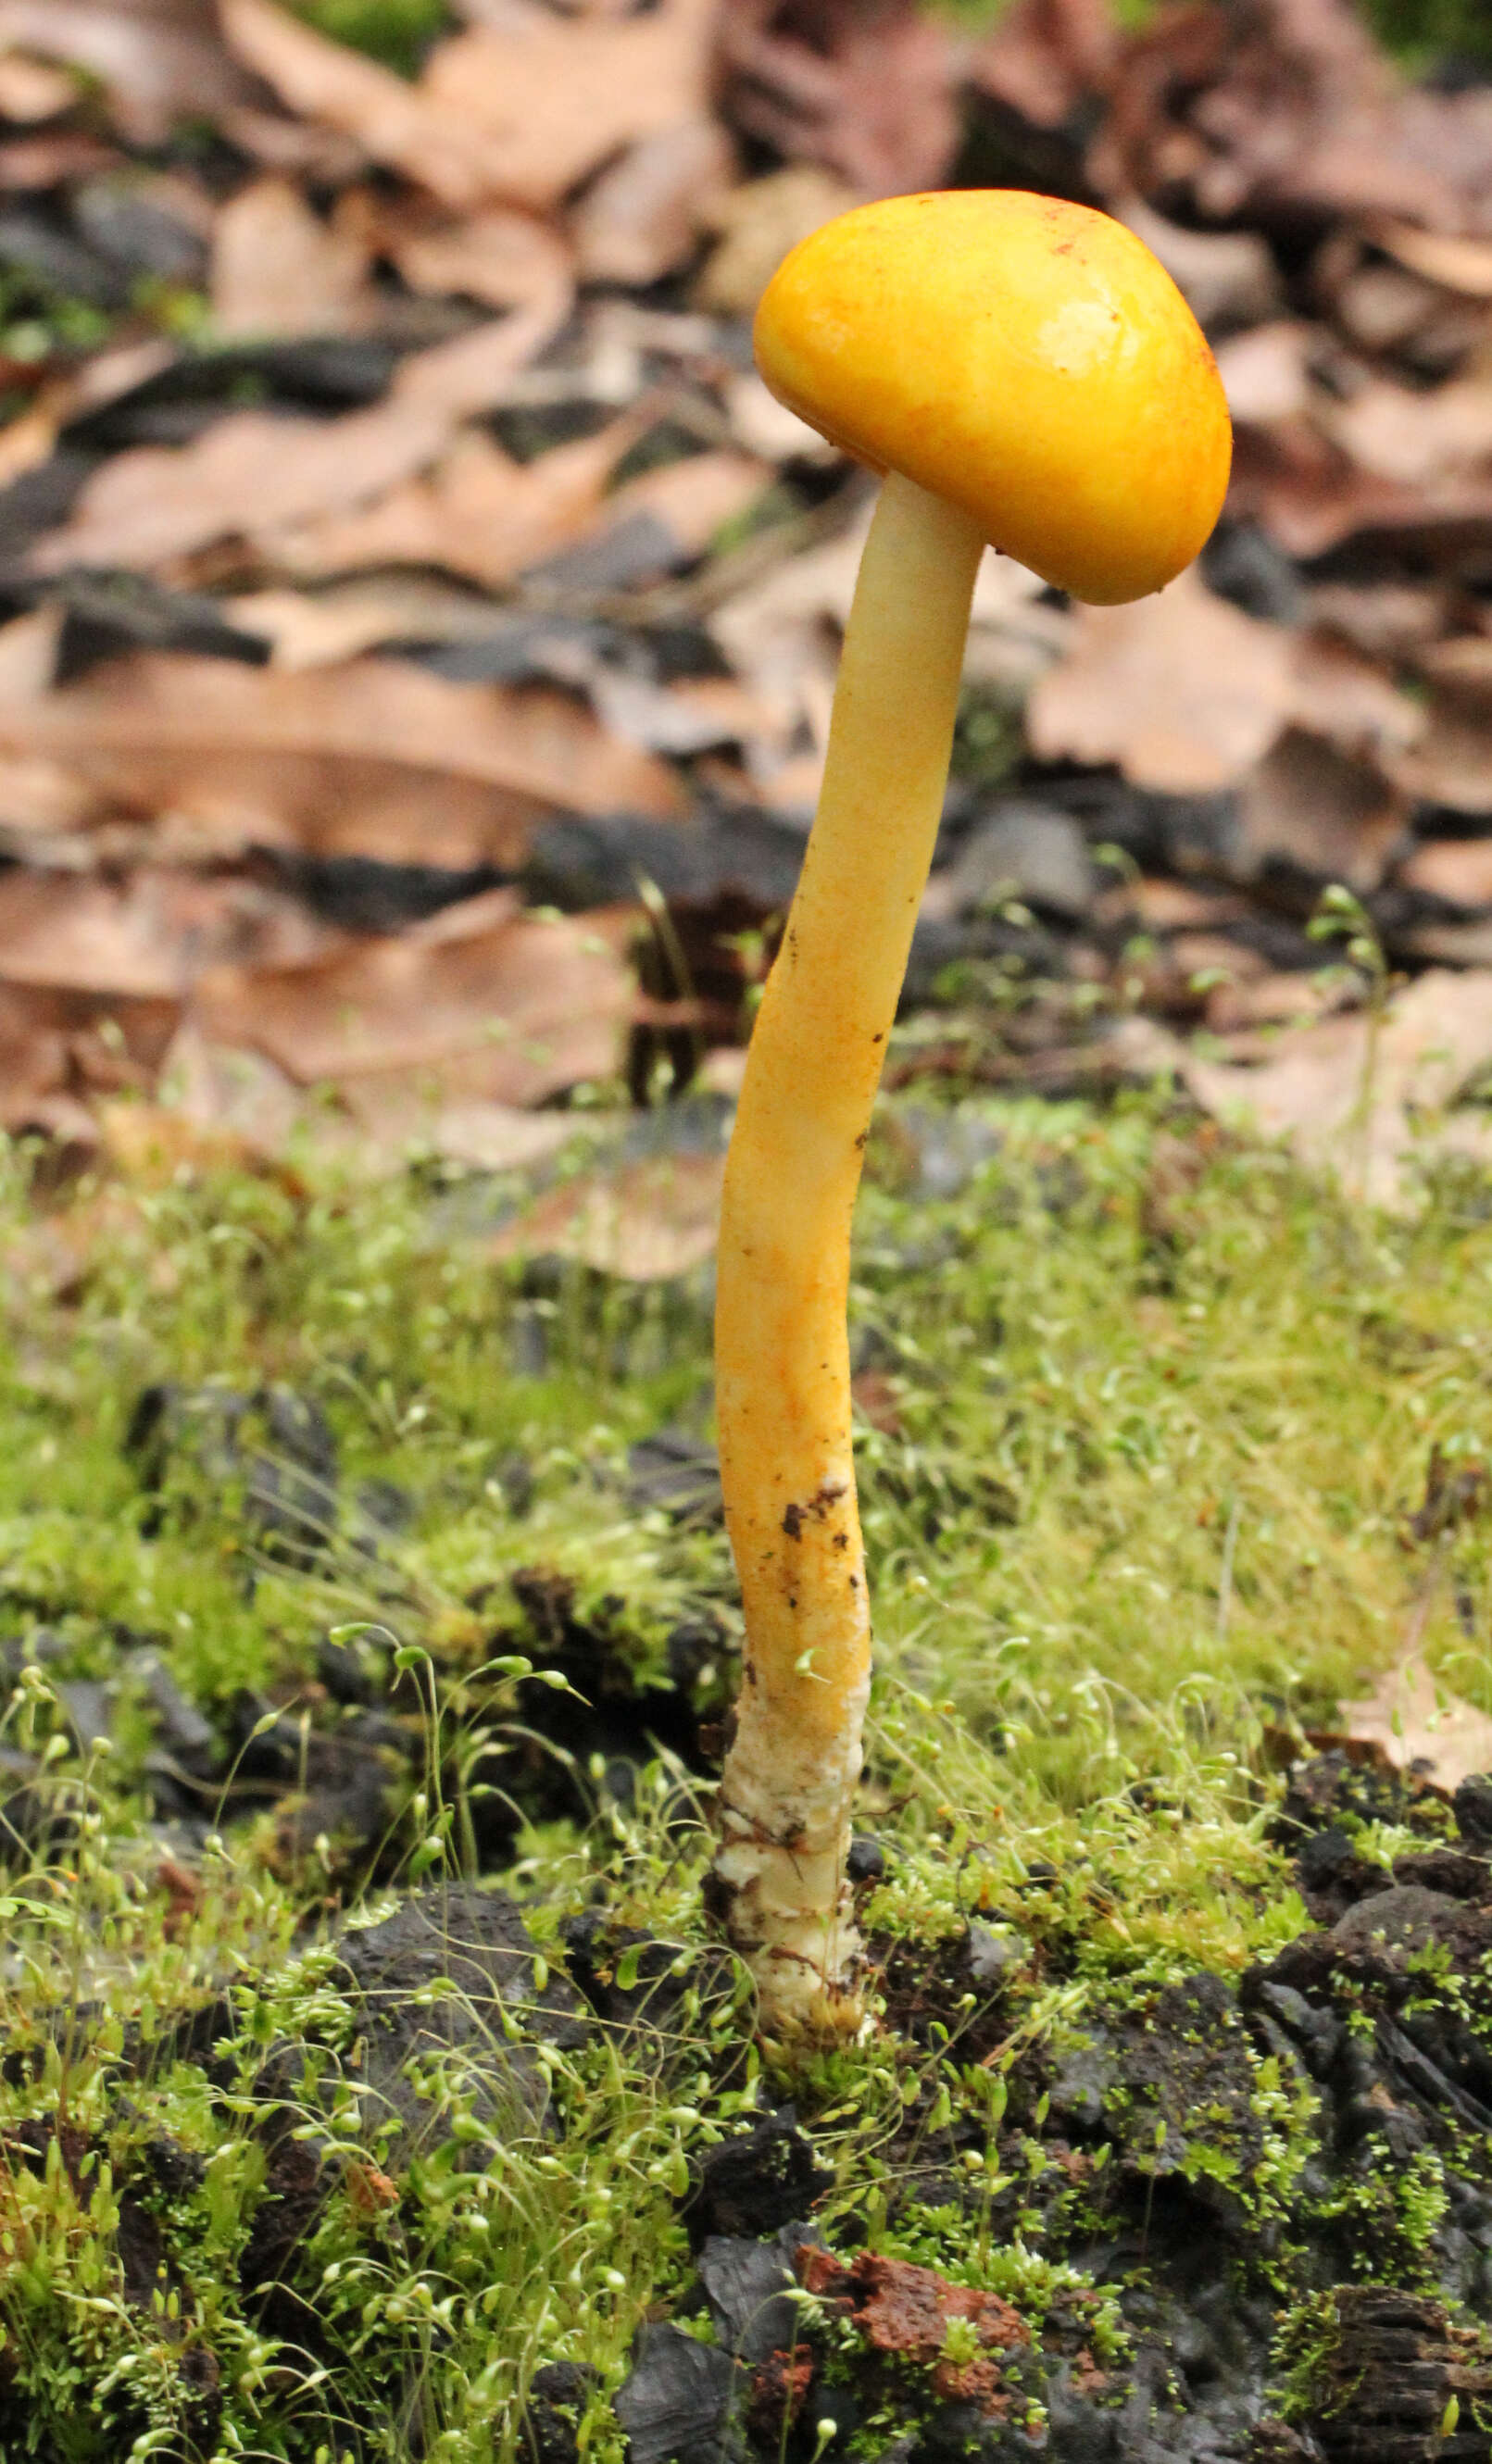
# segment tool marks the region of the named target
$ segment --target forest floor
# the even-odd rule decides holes
[[[1166,11],[1055,0],[933,17],[906,1],[0,0],[0,2455],[55,2464],[1483,2464],[1492,2444],[1492,101],[1482,8],[1377,0],[1416,83],[1342,0],[1250,0]],[[722,1157],[754,1004],[801,856],[869,482],[772,401],[750,368],[750,311],[784,249],[857,198],[945,183],[1035,186],[1122,213],[1169,264],[1216,346],[1238,432],[1230,507],[1198,569],[1133,610],[1083,610],[993,556],[981,575],[945,824],[868,1154],[850,1319],[878,1668],[852,1871],[872,1991],[862,2042],[794,2061],[758,2044],[747,1987],[705,1921],[712,1799],[740,1643],[713,1438],[710,1285]]]
[[[1480,1177],[1446,1173],[1414,1220],[1376,1218],[1159,1093],[1098,1108],[988,1095],[884,1103],[859,1225],[852,1323],[879,1669],[854,1867],[876,2022],[859,2046],[784,2066],[753,2044],[749,1995],[703,1918],[711,1788],[739,1634],[710,1434],[709,1264],[645,1285],[545,1255],[494,1260],[501,1224],[533,1201],[523,1177],[429,1173],[370,1188],[315,1164],[81,1188],[64,1213],[108,1210],[85,1283],[57,1298],[50,1252],[0,1377],[0,1550],[12,1687],[5,1719],[6,2039],[0,2073],[6,2454],[265,2456],[630,2457],[1481,2458],[1492,2364],[1492,1782],[1433,1783],[1486,1757],[1492,1221]],[[1420,1731],[1391,1735],[1381,1679],[1414,1665]],[[36,1241],[33,1199],[13,1187],[12,1240]],[[693,1107],[699,1141],[720,1134],[719,1101]]]

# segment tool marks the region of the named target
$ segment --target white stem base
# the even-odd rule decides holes
[[[857,2032],[863,2013],[858,1988],[862,1943],[853,1921],[845,1871],[852,1804],[862,1764],[862,1727],[869,1691],[868,1669],[843,1700],[845,1722],[841,1735],[827,1751],[812,1741],[796,1751],[757,1687],[750,1688],[740,1707],[719,1807],[720,1841],[713,1869],[717,1892],[727,1902],[730,1937],[756,1975],[763,2026],[774,2036],[806,2035],[821,2040]]]

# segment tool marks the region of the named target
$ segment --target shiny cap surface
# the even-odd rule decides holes
[[[804,239],[780,265],[758,308],[754,338],[761,376],[780,400],[850,453],[881,470],[893,469],[971,513],[993,543],[1055,584],[1092,604],[1118,604],[1159,589],[1196,556],[1214,527],[1225,495],[1232,446],[1227,402],[1211,351],[1187,303],[1150,249],[1121,223],[1083,206],[1019,190],[959,190],[896,197],[852,209]]]

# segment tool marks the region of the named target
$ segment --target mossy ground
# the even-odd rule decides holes
[[[242,2257],[268,2193],[261,2066],[273,2046],[314,2042],[347,2061],[359,2022],[319,1943],[349,1903],[376,1914],[401,1883],[460,1866],[486,1833],[461,1788],[523,1705],[516,1571],[568,1574],[577,1622],[610,1622],[640,1683],[668,1684],[668,1637],[691,1618],[735,1626],[724,1538],[627,1500],[626,1448],[664,1426],[710,1434],[708,1274],[654,1288],[490,1263],[478,1230],[501,1209],[500,1183],[347,1185],[308,1153],[300,1176],[168,1176],[157,1186],[81,1191],[63,1213],[90,1262],[62,1296],[16,1159],[6,1208],[16,1244],[0,1405],[0,1591],[15,1672],[5,1742],[44,1761],[9,1879],[0,2105],[0,2405],[15,2454],[516,2457],[533,2371],[559,2359],[596,2368],[581,2452],[621,2456],[609,2404],[640,2321],[677,2301],[691,2270],[678,2199],[704,2146],[791,2088],[833,2178],[822,2224],[1006,2295],[1038,2320],[1067,2277],[1054,2240],[1023,2237],[1010,2181],[1042,2160],[1028,2087],[1097,2021],[1113,2025],[1201,1969],[1228,1979],[1283,1948],[1307,1921],[1276,1846],[1261,1729],[1324,1723],[1394,1656],[1418,1571],[1403,1540],[1432,1454],[1480,1461],[1492,1443],[1492,1212],[1480,1186],[1445,1186],[1414,1222],[1370,1221],[1267,1152],[1229,1143],[1139,1097],[1108,1110],[917,1097],[883,1106],[857,1236],[853,1320],[868,1409],[861,1448],[880,1664],[863,1822],[888,1853],[863,1916],[884,1957],[932,1963],[973,1913],[1031,1949],[998,2037],[970,2059],[957,2017],[894,2025],[787,2080],[761,2066],[740,1993],[692,1987],[669,2037],[605,2028],[580,2053],[539,2049],[555,2119],[495,2133],[475,2113],[433,2150],[398,2164],[360,2119],[356,2084],[288,2118],[343,2167],[290,2263],[316,2333],[290,2340],[242,2286]],[[362,1625],[440,1725],[368,1854],[300,1840],[230,1789],[194,1871],[150,1820],[148,1712],[121,1687],[107,1755],[69,1741],[66,1686],[118,1679],[123,1653],[148,1642],[226,1738],[246,1688],[318,1733],[337,1726],[316,1661],[329,1629]],[[571,1814],[544,1812],[480,1853],[557,1963],[565,1921],[590,1911],[698,1957],[709,1781],[664,1753],[623,1793],[601,1759],[575,1773]],[[150,1494],[124,1441],[145,1388],[253,1393],[274,1382],[321,1407],[339,1441],[341,1498],[379,1479],[408,1493],[413,1523],[373,1551],[353,1508],[309,1564],[256,1541],[240,1486],[186,1446]],[[1291,2085],[1258,2058],[1246,2145],[1230,2108],[1195,2165],[1256,2208],[1265,2294],[1305,2299],[1266,2230],[1300,2167]],[[1447,1685],[1492,1705],[1488,1537],[1473,1522],[1455,1534],[1425,1646]],[[986,2230],[940,2194],[897,2195],[945,2142],[980,2173]],[[1398,2187],[1402,2250],[1364,2262],[1404,2275],[1432,2226],[1417,2174]],[[209,2061],[188,2023],[226,1993],[231,2009]],[[1361,1837],[1380,1863],[1406,1842],[1383,1824]]]

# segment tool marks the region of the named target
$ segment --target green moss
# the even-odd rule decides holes
[[[288,0],[293,11],[328,37],[366,54],[405,76],[413,76],[428,45],[452,23],[447,0]]]
[[[1359,9],[1377,38],[1410,69],[1416,70],[1447,57],[1492,61],[1492,31],[1482,0],[1358,0]]]
[[[1129,1104],[1102,1122],[1078,1107],[889,1107],[889,1154],[859,1221],[852,1315],[899,1425],[860,1431],[865,1516],[877,1604],[883,1750],[920,1757],[924,1717],[901,1734],[900,1688],[940,1704],[937,1753],[955,1815],[973,1742],[996,1754],[976,1787],[982,1869],[1001,1873],[1037,1780],[1050,1819],[1137,1781],[1166,1782],[1141,1828],[1156,1881],[1097,1932],[1082,1917],[1082,1959],[1105,1968],[1184,1961],[1210,1947],[1205,1901],[1177,1878],[1269,1861],[1240,1821],[1257,1707],[1316,1723],[1390,1660],[1410,1574],[1400,1539],[1434,1448],[1481,1457],[1492,1447],[1492,1399],[1477,1369],[1492,1276],[1492,1230],[1448,1209],[1407,1227],[1361,1223],[1264,1153],[1218,1151],[1189,1194],[1179,1236],[1153,1231],[1152,1109]],[[329,1615],[383,1617],[447,1661],[478,1654],[496,1624],[514,1570],[543,1564],[572,1576],[583,1617],[612,1598],[630,1651],[655,1665],[669,1626],[702,1602],[735,1617],[724,1541],[627,1503],[625,1448],[665,1421],[705,1427],[710,1326],[698,1285],[631,1289],[567,1267],[538,1301],[484,1260],[480,1214],[414,1186],[295,1198],[273,1183],[241,1180],[158,1192],[123,1212],[76,1309],[29,1316],[22,1352],[0,1368],[0,1579],[16,1612],[67,1624],[80,1653],[114,1621],[169,1630],[182,1681],[204,1696],[302,1668]],[[349,1522],[316,1579],[254,1551],[230,1484],[184,1459],[152,1519],[121,1443],[137,1394],[153,1381],[252,1391],[276,1380],[321,1405],[337,1432],[349,1494],[364,1479],[393,1480],[412,1495],[415,1523],[372,1564]],[[1426,1644],[1446,1683],[1491,1701],[1481,1643],[1492,1569],[1486,1526],[1451,1534],[1452,1580],[1438,1589]],[[930,1140],[953,1145],[1001,1141],[954,1198],[920,1195],[916,1158]],[[1196,1779],[1217,1793],[1217,1824],[1196,1829]]]
[[[1327,2373],[1340,2341],[1340,2325],[1334,2297],[1330,2292],[1313,2292],[1282,2312],[1277,2322],[1273,2357],[1276,2378],[1272,2400],[1282,2420],[1310,2423],[1321,2418],[1327,2387]]]
[[[1488,24],[1483,0],[1351,0],[1354,7],[1377,40],[1414,75],[1447,57],[1481,61],[1492,58],[1492,27]],[[936,0],[941,10],[961,25],[981,33],[992,29],[1007,14],[1012,0]],[[1118,25],[1128,30],[1143,30],[1157,14],[1157,0],[1108,0],[1110,13]]]
[[[1010,695],[972,682],[966,685],[961,694],[952,759],[953,777],[986,790],[997,786],[1012,770],[1020,759],[1023,741],[1019,704]]]
[[[883,2029],[772,2080],[740,2046],[744,2007],[697,1999],[682,2048],[614,2035],[549,2065],[562,2128],[489,2144],[477,2081],[457,2079],[452,2148],[396,2170],[394,2202],[356,2187],[382,2150],[359,2125],[353,2018],[319,1948],[346,1875],[314,1857],[286,1868],[261,1816],[223,1821],[195,1900],[172,1903],[139,1795],[153,1736],[142,1694],[121,1704],[112,1757],[78,1765],[55,1684],[116,1671],[121,1643],[147,1637],[187,1694],[223,1726],[245,1684],[317,1716],[316,1653],[329,1627],[367,1624],[439,1721],[403,1833],[406,1875],[462,1862],[461,1741],[514,1717],[512,1661],[542,1641],[511,1579],[535,1567],[569,1579],[572,1616],[621,1672],[666,1683],[668,1635],[683,1617],[738,1630],[724,1537],[632,1501],[626,1450],[665,1423],[709,1432],[709,1316],[703,1281],[635,1289],[570,1265],[535,1275],[490,1261],[490,1234],[517,1189],[428,1175],[354,1188],[309,1152],[299,1180],[237,1176],[78,1195],[39,1239],[17,1169],[0,1202],[13,1265],[0,1383],[0,1595],[10,1634],[50,1633],[47,1662],[14,1690],[0,1742],[43,1754],[59,1827],[11,1868],[2,2145],[31,2145],[0,2226],[0,2309],[18,2453],[55,2459],[190,2450],[211,2353],[223,2453],[401,2455],[387,2389],[410,2389],[428,2454],[516,2464],[525,2387],[542,2361],[581,2361],[601,2373],[583,2430],[587,2457],[622,2464],[609,2407],[639,2321],[690,2279],[678,2201],[698,2152],[753,2100],[793,2093],[833,2174],[823,2229],[1000,2292],[1033,2323],[1075,2321],[1103,2362],[1124,2348],[1124,2317],[1086,2291],[1073,2255],[1178,2169],[1191,2195],[1255,2221],[1262,2279],[1286,2305],[1303,2298],[1290,2238],[1312,2216],[1363,2273],[1426,2281],[1446,2193],[1442,2155],[1313,2188],[1311,2098],[1241,2039],[1227,2094],[1198,2075],[1185,2114],[1126,2071],[1084,2165],[1059,2179],[1044,2099],[1062,2060],[1087,2042],[1143,2046],[1159,1995],[1200,1969],[1235,1980],[1306,1923],[1277,1847],[1260,1725],[1328,1719],[1393,1657],[1422,1570],[1403,1543],[1432,1456],[1492,1453],[1492,1393],[1482,1374],[1492,1235],[1479,1191],[1448,1187],[1410,1224],[1356,1215],[1270,1153],[1204,1141],[1177,1181],[1176,1131],[1159,1098],[1091,1109],[916,1096],[884,1106],[855,1248],[855,1340],[880,1387],[860,1441],[879,1652],[862,1821],[889,1849],[866,1927],[934,1979],[976,1916],[1006,1950],[998,2009],[934,1993],[921,2021],[887,1974]],[[535,1820],[501,1875],[556,1963],[565,1920],[596,1906],[687,1953],[703,1943],[704,1806],[683,1773],[658,1765],[625,1807],[594,1777],[594,1820]],[[123,1442],[143,1388],[251,1397],[276,1383],[324,1412],[341,1457],[339,1519],[312,1563],[274,1554],[242,1474],[185,1437],[149,1490]],[[275,2199],[255,2078],[275,2045],[318,2048],[287,2122],[343,2168],[292,2271],[333,2356],[319,2377],[238,2285],[238,2257]],[[1492,1553],[1475,1520],[1452,1531],[1425,1642],[1446,1682],[1484,1702]],[[230,2079],[172,2034],[226,1991],[233,2000]],[[406,1492],[407,1528],[375,1534],[355,1498],[374,1479]],[[1385,1819],[1354,1825],[1358,1852],[1389,1865],[1411,1836]],[[162,2303],[138,2279],[139,2212],[159,2233]],[[57,1301],[51,1265],[64,1238],[90,1258]],[[1415,2006],[1447,1998],[1441,1961],[1415,1964]],[[196,2158],[201,2173],[163,2189],[162,2144]]]

